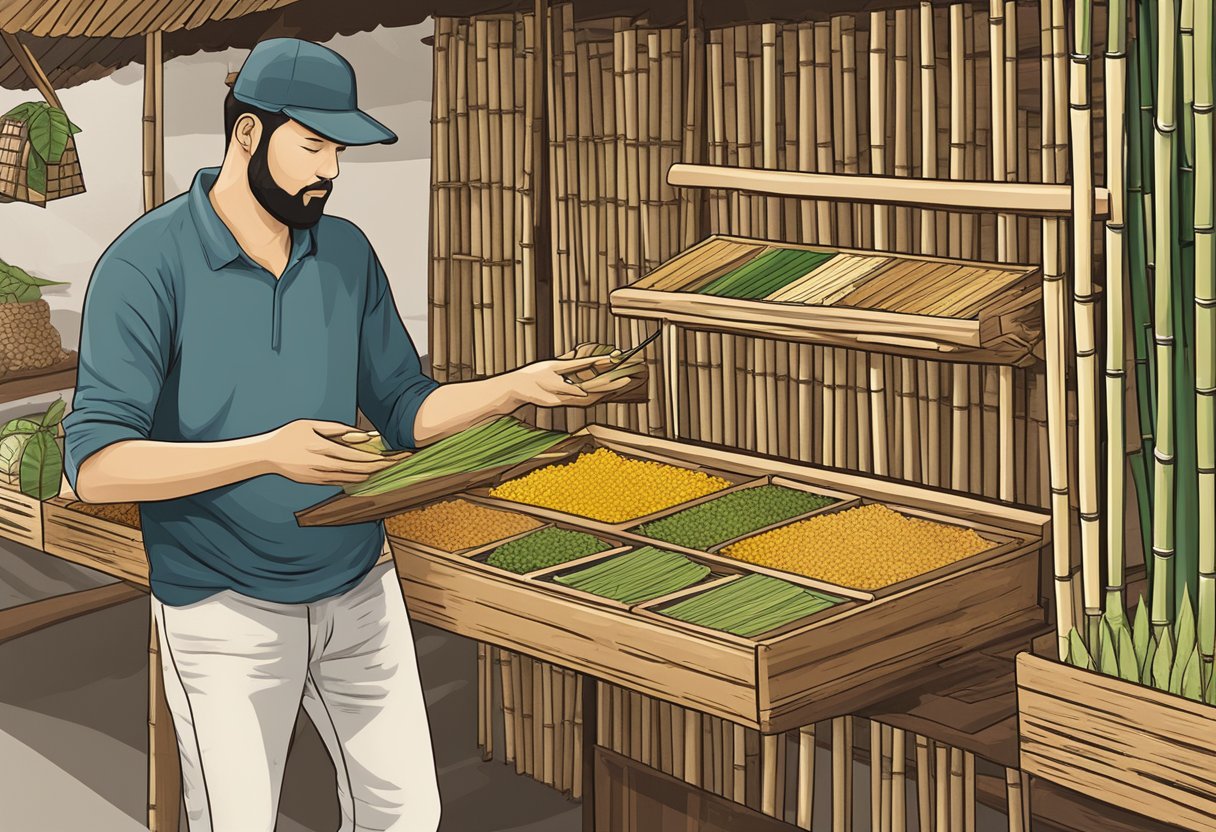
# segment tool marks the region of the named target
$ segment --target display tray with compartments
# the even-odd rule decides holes
[[[434,501],[453,497],[533,516],[550,527],[581,531],[601,539],[604,551],[518,575],[487,562],[502,540],[459,552],[447,552],[390,535],[411,616],[435,626],[561,665],[637,691],[768,732],[784,731],[850,712],[915,687],[918,674],[929,666],[1042,625],[1045,611],[1038,605],[1040,559],[1050,539],[1046,513],[865,475],[827,470],[750,454],[666,440],[592,424],[559,451],[503,472],[501,483],[604,447],[624,457],[661,462],[722,477],[728,488],[622,522],[608,522],[490,496],[490,485],[432,497]],[[729,557],[721,551],[732,543],[794,522],[879,502],[902,514],[972,530],[990,543],[984,551],[878,589],[862,590]],[[836,501],[698,550],[647,537],[638,530],[648,523],[726,495],[768,483],[818,493]],[[839,602],[747,637],[665,615],[673,605],[756,573],[767,574],[795,586],[834,597]],[[555,578],[645,546],[676,552],[709,569],[704,579],[672,593],[627,604],[564,585]]]

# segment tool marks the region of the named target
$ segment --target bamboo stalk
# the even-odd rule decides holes
[[[895,92],[893,104],[895,112],[894,149],[894,176],[907,177],[912,175],[911,160],[914,156],[912,146],[913,125],[912,120],[912,102],[913,98],[910,19],[911,11],[906,8],[895,9],[895,29],[894,62]],[[901,252],[912,252],[912,210],[901,206],[895,212],[894,250]],[[905,443],[904,459],[907,468],[908,450]],[[906,373],[910,368],[904,367],[901,359],[901,370]],[[904,424],[906,432],[908,423],[905,416]]]
[[[964,18],[963,28],[964,50],[963,68],[964,76],[964,118],[963,129],[964,151],[963,178],[968,181],[976,181],[977,159],[977,116],[979,112],[976,95],[975,23],[972,4],[963,4]],[[970,212],[961,215],[961,231],[963,239],[960,250],[964,258],[973,259],[979,256],[979,239],[982,229],[980,221]],[[990,215],[985,215],[982,219],[988,219]]]
[[[816,749],[814,724],[801,727],[799,734],[798,781],[796,816],[796,825],[802,830],[812,830],[814,811],[815,760]]]
[[[933,6],[929,0],[921,0],[919,4],[921,129],[921,168],[920,175],[924,178],[937,178],[936,135],[937,131],[936,116],[935,39],[934,35]],[[926,254],[937,254],[936,213],[932,211],[922,211],[920,218],[921,227],[920,252]]]
[[[585,713],[584,694],[584,678],[576,672],[571,671],[572,684],[575,689],[575,696],[573,734],[571,784],[571,795],[574,800],[580,800],[582,796],[584,769],[583,755],[584,751],[583,741]],[[602,738],[605,734],[599,733],[596,738]]]
[[[1198,581],[1198,641],[1207,672],[1205,679],[1211,676],[1216,637],[1216,446],[1216,274],[1216,198],[1213,193],[1213,181],[1216,176],[1213,146],[1213,90],[1216,80],[1213,69],[1214,29],[1212,4],[1200,2],[1195,5],[1194,26],[1194,104],[1195,163],[1194,225],[1196,420],[1199,516],[1198,531],[1199,574]]]
[[[572,712],[566,710],[566,686],[565,669],[551,665],[550,670],[552,681],[554,720],[553,764],[554,776],[554,787],[560,794],[568,789],[564,778],[566,770],[566,742],[572,718]]]
[[[1112,620],[1127,613],[1124,595],[1126,470],[1125,377],[1124,330],[1126,321],[1124,215],[1125,186],[1124,141],[1126,118],[1127,7],[1124,0],[1113,0],[1108,7],[1108,29],[1105,62],[1105,183],[1110,195],[1110,213],[1105,224],[1106,296],[1106,351],[1105,386],[1107,463],[1106,468],[1106,586],[1105,609]]]
[[[937,745],[935,749],[936,766],[935,777],[936,794],[935,799],[936,821],[935,832],[952,832],[950,824],[951,816],[951,807],[950,748],[944,745]]]
[[[1153,501],[1152,576],[1151,620],[1157,632],[1171,624],[1173,614],[1172,588],[1174,583],[1176,468],[1174,419],[1176,387],[1175,375],[1174,284],[1176,279],[1172,236],[1176,230],[1171,221],[1176,115],[1175,81],[1178,22],[1174,0],[1157,5],[1157,91],[1154,123],[1154,238],[1158,243],[1155,248],[1154,342],[1157,361],[1157,406]]]
[[[1016,769],[1006,767],[1005,774],[1007,801],[1008,832],[1028,832],[1028,818],[1023,812],[1022,777],[1020,772]]]
[[[851,717],[837,717],[832,720],[833,764],[833,832],[852,832],[852,778],[853,756],[853,726]]]
[[[762,735],[762,812],[767,815],[777,817],[777,760],[780,746],[779,742],[781,735],[771,734]]]
[[[1099,558],[1101,519],[1098,497],[1097,448],[1097,367],[1094,312],[1095,300],[1093,281],[1093,180],[1092,115],[1089,97],[1092,5],[1090,0],[1079,0],[1074,6],[1074,42],[1071,54],[1070,113],[1070,140],[1072,145],[1073,209],[1074,328],[1077,371],[1078,432],[1079,448],[1078,496],[1080,510],[1083,601],[1090,643],[1095,642],[1102,603],[1102,588]]]
[[[842,98],[840,98],[844,130],[843,173],[856,174],[860,172],[858,145],[858,119],[856,110],[859,99],[857,81],[855,19],[851,14],[841,19],[840,28],[841,80]],[[861,207],[840,203],[845,210],[843,215],[846,219],[846,245],[865,246],[862,236],[861,220]]]
[[[881,744],[882,724],[872,719],[868,721],[870,726],[869,749],[870,808],[871,815],[870,822],[871,829],[878,832],[881,822],[881,813],[882,783],[880,775],[881,761]]]
[[[907,826],[906,785],[906,763],[907,759],[906,740],[906,734],[903,729],[895,728],[892,731],[892,797],[891,832],[906,832]]]
[[[513,684],[515,656],[510,651],[500,650],[500,673],[502,697],[502,707],[504,727],[504,748],[505,762],[510,765],[516,763],[516,725],[514,688]]]
[[[823,173],[836,171],[833,161],[835,146],[833,138],[833,101],[831,79],[831,59],[832,30],[829,22],[814,22],[814,68],[815,90],[816,158],[817,171]],[[832,207],[826,200],[818,200],[816,204],[816,241],[822,244],[832,244],[837,242],[832,221]]]
[[[918,792],[918,830],[930,830],[932,826],[933,813],[932,798],[932,779],[931,756],[928,739],[922,735],[915,735],[917,788]]]
[[[963,757],[964,767],[964,782],[963,801],[964,819],[963,828],[965,832],[975,832],[976,827],[975,812],[976,807],[975,798],[976,781],[975,776],[975,758],[973,753],[966,751]]]
[[[684,714],[684,779],[691,785],[700,787],[702,783],[701,771],[702,743],[701,714],[688,708]]]
[[[949,122],[949,177],[953,180],[965,179],[964,167],[965,163],[965,72],[964,5],[955,2],[949,8],[950,81]],[[962,246],[963,235],[962,224],[962,215],[956,212],[948,215],[947,221],[949,244],[949,256],[957,258],[964,256]]]
[[[747,784],[747,776],[746,758],[747,746],[746,729],[739,725],[732,725],[732,795],[735,802],[742,804],[747,804],[746,788]]]
[[[490,706],[485,695],[485,680],[489,672],[487,668],[487,645],[483,642],[477,642],[477,721],[477,747],[483,750],[482,759],[486,760],[490,759],[485,750],[488,744],[486,732],[487,719],[486,715]]]
[[[888,725],[882,725],[880,735],[880,774],[881,784],[880,797],[879,828],[880,832],[891,832],[892,826],[892,789],[893,785],[892,744],[892,728]],[[873,768],[873,755],[870,762]]]
[[[554,786],[555,734],[553,685],[552,666],[542,662],[540,668],[541,678],[543,727],[542,736],[542,777],[544,784]]]

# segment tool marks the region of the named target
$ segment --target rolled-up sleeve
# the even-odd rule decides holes
[[[71,409],[63,421],[65,436],[65,476],[75,492],[79,468],[90,455],[119,440],[148,438],[169,362],[172,318],[170,300],[158,276],[150,277],[128,261],[107,255],[97,264],[85,293],[76,385]]]
[[[359,350],[358,407],[380,432],[385,443],[392,449],[411,449],[415,447],[415,420],[422,402],[440,384],[422,372],[420,357],[398,313],[385,273],[374,251],[369,247],[369,280],[361,329]]]

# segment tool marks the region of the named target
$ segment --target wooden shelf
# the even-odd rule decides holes
[[[77,351],[71,351],[67,359],[48,368],[37,370],[28,370],[11,373],[0,376],[0,403],[10,402],[51,392],[74,389],[76,382],[76,375],[78,356]]]
[[[1043,624],[1044,613],[1038,602],[1038,574],[1049,527],[1046,514],[862,475],[847,474],[742,453],[717,450],[594,425],[574,435],[625,455],[667,459],[698,470],[731,472],[735,478],[774,476],[976,528],[1008,542],[952,565],[875,592],[841,589],[845,602],[748,639],[667,618],[660,613],[665,602],[706,590],[704,583],[663,598],[625,606],[547,581],[553,570],[521,576],[487,565],[476,551],[453,556],[391,538],[411,615],[434,626],[570,668],[648,695],[767,732],[790,730],[889,699],[894,690],[906,690],[937,665]],[[605,524],[565,515],[561,525],[588,531],[617,544],[669,546]],[[767,571],[793,583],[814,585],[812,579],[757,567],[718,555],[698,553],[718,571]],[[512,503],[513,510],[559,522],[553,511]]]
[[[611,310],[620,316],[654,320],[697,329],[941,360],[1029,367],[1043,359],[1040,272],[1036,266],[982,263],[934,257],[891,254],[815,245],[790,244],[728,235],[713,235],[673,258],[638,281],[610,293]],[[764,298],[744,299],[705,294],[699,291],[717,278],[776,248],[828,253],[833,256]]]

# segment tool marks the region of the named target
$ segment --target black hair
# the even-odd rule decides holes
[[[230,145],[237,120],[244,114],[251,114],[257,117],[263,126],[264,135],[266,139],[280,126],[291,119],[281,112],[270,112],[236,99],[230,87],[224,102],[225,149]]]

